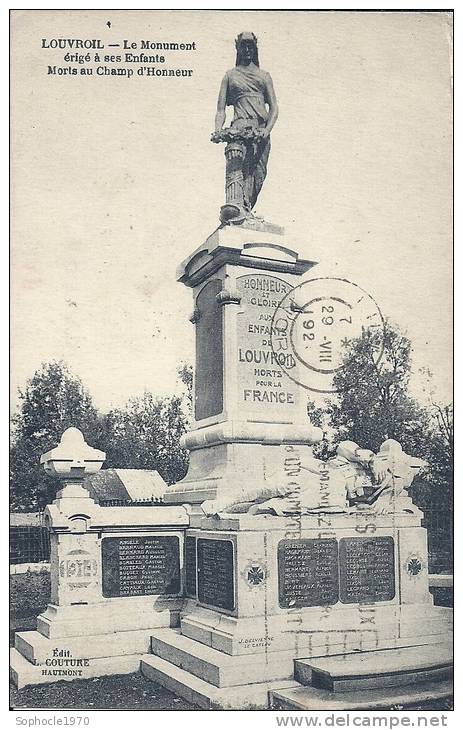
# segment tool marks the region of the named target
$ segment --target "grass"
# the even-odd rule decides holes
[[[29,572],[10,576],[10,614],[12,618],[19,619],[26,617],[36,616],[44,611],[50,600],[50,575],[48,572],[38,573]]]
[[[14,637],[15,631],[26,630],[34,630],[36,627],[36,617],[44,611],[50,600],[50,574],[45,573],[28,573],[18,574],[10,576],[10,645],[14,646]]]

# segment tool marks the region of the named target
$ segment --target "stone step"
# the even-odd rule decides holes
[[[449,680],[438,682],[425,682],[413,685],[380,689],[359,690],[339,693],[334,693],[325,689],[303,686],[287,689],[277,689],[270,692],[271,707],[275,710],[335,711],[364,710],[382,709],[387,710],[419,704],[449,697],[453,694],[453,682]]]
[[[360,689],[366,689],[451,679],[453,671],[452,654],[452,644],[445,642],[430,646],[411,647],[381,651],[372,651],[321,658],[295,659],[295,678],[302,684],[338,692]]]
[[[251,653],[265,653],[306,647],[306,657],[334,654],[338,654],[342,651],[364,651],[445,641],[451,635],[452,610],[428,605],[418,609],[415,605],[402,607],[388,606],[388,615],[378,609],[374,623],[366,622],[357,629],[353,625],[355,612],[333,611],[326,623],[316,631],[309,611],[290,618],[286,616],[269,616],[264,624],[262,619],[240,619],[240,632],[235,632],[235,619],[213,615],[204,609],[193,611],[180,619],[182,635],[231,655],[250,653],[248,644],[242,637],[270,636],[269,641],[253,648]]]
[[[52,639],[65,639],[69,636],[75,636],[88,637],[113,632],[122,632],[130,630],[149,629],[153,630],[157,628],[178,625],[179,621],[179,609],[165,609],[160,606],[154,611],[152,605],[138,603],[129,608],[127,604],[123,605],[119,602],[114,604],[100,604],[92,607],[90,612],[88,605],[82,606],[72,606],[68,609],[86,608],[87,612],[68,610],[49,605],[46,611],[37,617],[37,630],[46,637]],[[106,614],[100,609],[101,605],[106,609]]]
[[[238,710],[245,709],[267,709],[269,705],[269,693],[273,690],[283,691],[290,688],[301,686],[293,680],[282,680],[271,682],[263,682],[223,688],[219,688],[157,656],[147,655],[141,658],[140,668],[143,675],[147,678],[170,690],[175,694],[200,707],[207,710],[216,709]]]
[[[134,631],[124,631],[111,634],[92,635],[91,639],[81,636],[58,639],[49,639],[37,631],[16,632],[15,637],[15,648],[32,664],[41,665],[55,657],[59,657],[63,650],[69,652],[68,656],[74,658],[83,658],[92,659],[102,657],[117,656],[133,654],[146,654],[150,649],[151,636],[153,628]]]
[[[265,654],[229,655],[182,635],[179,630],[171,629],[159,629],[152,632],[151,645],[151,651],[155,655],[217,687],[230,687],[247,683],[259,683],[281,679],[292,679],[294,672],[294,651],[284,651]]]
[[[437,616],[435,620],[426,622],[415,619],[413,631],[405,628],[399,637],[397,623],[393,632],[382,625],[380,630],[367,631],[335,632],[288,631],[268,630],[272,637],[268,644],[252,648],[240,636],[234,636],[210,627],[203,627],[199,620],[190,618],[181,620],[181,631],[184,636],[233,656],[255,653],[265,654],[292,649],[294,654],[303,657],[337,655],[343,652],[353,652],[395,648],[406,646],[429,645],[451,639],[451,631],[448,616]],[[249,629],[249,636],[259,634],[260,630],[257,626],[252,634]],[[417,635],[417,623],[422,629],[421,634]]]
[[[97,658],[88,660],[88,666],[75,667],[56,667],[31,664],[18,650],[13,648],[10,652],[10,676],[15,686],[19,689],[29,685],[46,684],[65,680],[70,681],[78,679],[85,679],[108,675],[126,674],[138,671],[140,663],[141,654],[134,654],[122,656]]]

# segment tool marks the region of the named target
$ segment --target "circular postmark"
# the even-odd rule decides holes
[[[306,389],[322,393],[333,393],[339,390],[333,383],[334,376],[344,368],[345,346],[368,330],[378,334],[374,339],[374,362],[378,364],[383,352],[384,321],[381,311],[372,296],[359,286],[345,279],[325,277],[305,281],[286,293],[275,310],[271,328],[271,347],[280,365],[291,379]]]

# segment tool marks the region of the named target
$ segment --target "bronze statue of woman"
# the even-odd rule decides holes
[[[246,217],[250,216],[265,179],[270,148],[270,133],[278,117],[278,106],[270,74],[260,69],[258,56],[257,39],[253,33],[246,32],[240,34],[235,41],[237,51],[235,68],[228,70],[222,81],[219,93],[215,123],[215,131],[211,138],[213,142],[228,142],[225,150],[226,162],[226,203],[221,209],[220,219],[224,223],[241,223]],[[230,128],[223,129],[226,113],[226,106],[234,106],[234,116]]]

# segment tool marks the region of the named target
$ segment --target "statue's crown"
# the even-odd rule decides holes
[[[257,38],[254,33],[250,32],[241,32],[237,37],[235,41],[235,45],[238,50],[239,45],[244,41],[252,41],[257,47]]]

